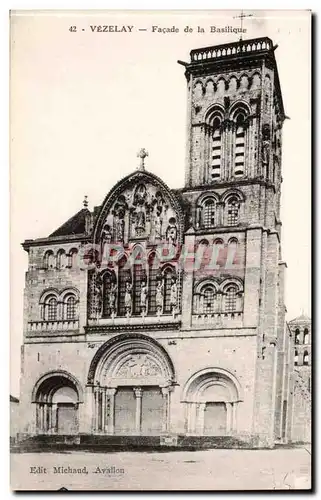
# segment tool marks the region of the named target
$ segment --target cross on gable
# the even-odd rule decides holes
[[[137,154],[137,158],[138,156],[140,159],[140,164],[139,169],[141,170],[145,170],[145,158],[150,155],[148,153],[145,149],[146,148],[141,148]]]
[[[240,19],[241,23],[241,28],[240,41],[242,40],[243,26],[243,22],[244,18],[251,17],[253,17],[253,14],[244,14],[244,11],[242,10],[240,15],[236,16],[234,16],[234,19]]]

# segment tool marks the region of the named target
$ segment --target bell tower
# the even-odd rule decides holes
[[[188,236],[195,244],[203,238],[214,248],[218,241],[223,246],[235,245],[239,256],[239,266],[209,270],[206,277],[221,288],[219,300],[225,306],[215,309],[221,313],[212,314],[211,327],[221,339],[218,343],[224,343],[227,336],[234,336],[234,345],[241,357],[253,355],[253,396],[252,435],[261,446],[272,446],[279,435],[282,416],[283,383],[282,379],[283,367],[282,355],[285,339],[285,309],[283,296],[285,263],[281,259],[281,231],[280,212],[282,129],[285,116],[275,56],[276,47],[270,38],[265,37],[192,50],[189,63],[177,61],[185,67],[188,102],[185,196],[191,201],[191,225]],[[234,307],[239,323],[235,322],[235,312],[230,315],[229,300],[230,287],[224,288],[224,279],[241,283],[241,288],[236,292],[241,301]],[[194,274],[193,283],[185,283],[184,293],[187,301],[189,285],[194,302],[202,299],[201,279]],[[251,355],[249,348],[245,348],[245,337],[251,343],[255,337]],[[235,333],[236,323],[244,336],[244,343]],[[188,310],[194,305],[185,303]],[[198,294],[201,299],[195,298],[195,289]],[[235,364],[236,373],[240,368]]]
[[[274,209],[279,219],[279,196],[281,176],[282,125],[285,117],[276,62],[274,54],[276,47],[269,38],[260,38],[193,50],[189,53],[192,60],[188,63],[177,61],[185,66],[188,92],[188,112],[185,186],[189,188],[203,186],[215,187],[223,183],[240,184],[252,183],[258,181],[272,187]]]

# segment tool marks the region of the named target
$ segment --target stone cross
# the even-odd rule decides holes
[[[141,158],[140,159],[140,163],[139,170],[145,170],[145,159],[148,155],[148,152],[144,149],[146,148],[141,148],[139,152],[137,153],[137,157]]]

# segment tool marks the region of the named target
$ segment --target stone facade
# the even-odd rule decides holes
[[[284,288],[285,264],[282,260],[280,209],[282,125],[285,118],[272,40],[264,38],[191,51],[190,63],[184,63],[188,98],[186,181],[184,189],[172,190],[160,179],[145,169],[146,151],[140,151],[140,168],[116,184],[100,206],[90,212],[85,201],[84,208],[47,238],[25,241],[23,246],[29,255],[29,267],[26,273],[24,339],[22,350],[21,405],[24,417],[20,430],[23,435],[47,434],[198,435],[233,436],[254,446],[273,446],[276,441],[288,441],[291,435],[292,336],[285,323]]]

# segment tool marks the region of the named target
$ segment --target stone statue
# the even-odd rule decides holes
[[[101,261],[103,262],[108,260],[108,255],[104,255],[106,254],[106,246],[108,249],[108,245],[111,243],[112,235],[110,226],[107,224],[105,224],[102,231],[101,238],[101,253],[102,253],[101,257]]]
[[[156,304],[157,314],[161,314],[163,309],[163,287],[164,289],[163,281],[158,281],[156,288]]]
[[[166,237],[167,241],[171,244],[175,244],[177,237],[177,229],[176,222],[175,218],[170,218],[168,227],[167,228],[166,233]]]
[[[111,241],[112,236],[110,226],[107,224],[105,224],[102,231],[102,241],[105,243],[110,243]]]
[[[129,316],[130,316],[132,307],[132,294],[131,296],[132,288],[132,284],[128,281],[126,282],[125,297],[125,305],[126,315]]]
[[[109,294],[109,306],[112,314],[115,312],[116,306],[117,285],[117,284],[112,282]]]
[[[178,290],[176,280],[175,278],[172,278],[170,296],[170,302],[171,308],[173,313],[175,313],[177,305],[177,292]]]
[[[97,275],[94,279],[94,296],[95,308],[96,318],[100,318],[101,317],[102,307],[102,281],[101,276]]]
[[[134,214],[135,220],[135,235],[137,236],[141,236],[145,231],[145,226],[146,220],[144,208],[143,206],[138,206]]]
[[[146,281],[143,281],[141,287],[141,299],[140,303],[141,303],[142,314],[145,315],[147,308],[148,286],[147,288],[147,286]]]
[[[123,242],[124,238],[124,219],[119,215],[116,220],[115,227],[115,238],[117,242]]]
[[[162,236],[162,220],[160,216],[156,215],[154,223],[155,233],[155,238],[161,238]]]

